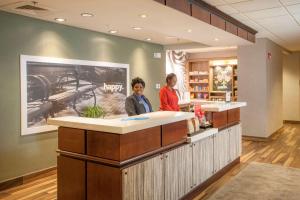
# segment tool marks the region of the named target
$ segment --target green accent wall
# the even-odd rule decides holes
[[[1,29],[0,34],[0,182],[30,173],[51,167],[56,165],[57,133],[55,132],[38,134],[29,136],[21,136],[20,117],[20,68],[19,63],[21,54],[29,55],[55,57],[99,61],[104,61],[122,63],[126,63],[130,65],[130,78],[138,76],[144,79],[146,83],[145,94],[150,100],[155,110],[159,108],[158,90],[155,89],[155,83],[164,83],[165,73],[165,61],[163,47],[164,46],[145,42],[106,34],[44,21],[17,15],[4,12],[0,12],[0,25]],[[153,58],[153,52],[161,52],[164,58],[158,59]]]

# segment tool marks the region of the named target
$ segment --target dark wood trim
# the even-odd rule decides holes
[[[177,10],[187,14],[191,16],[191,8],[189,0],[166,0],[166,1],[165,5],[169,7],[173,8]]]
[[[162,138],[161,136],[162,142],[162,146],[168,146],[168,145],[182,141],[186,141],[187,137],[188,130],[187,129],[187,120],[183,120],[183,121],[162,125],[161,134],[162,132]]]
[[[211,25],[212,25],[225,31],[226,29],[226,21],[221,17],[217,15],[213,14],[211,14]]]
[[[202,8],[207,10],[211,13],[215,15],[217,15],[221,17],[225,20],[233,24],[234,24],[239,27],[244,29],[249,32],[255,35],[257,32],[257,31],[250,27],[244,24],[230,16],[213,6],[207,3],[202,0],[189,0],[191,3],[197,5]]]
[[[227,120],[228,122],[226,123],[230,124],[239,123],[240,121],[240,108],[234,108],[236,109],[231,109],[226,112],[228,113]]]
[[[161,139],[160,126],[154,127],[138,131],[131,132],[126,134],[118,134],[102,132],[94,131],[87,131],[87,139],[86,143],[87,147],[87,155],[92,156],[118,161],[124,161],[130,159],[148,152],[150,152],[161,148]]]
[[[191,4],[191,9],[192,17],[194,17],[209,24],[211,23],[211,18],[210,20],[211,16],[210,18],[211,13],[208,11],[199,6],[197,6],[193,4]]]
[[[255,36],[256,35],[251,33],[249,32],[248,31],[247,36],[248,40],[254,43],[255,43],[256,39]]]
[[[219,171],[207,180],[198,186],[186,195],[180,199],[183,200],[193,200],[193,198],[194,198],[203,191],[209,186],[213,183],[215,182],[223,176],[229,171],[236,165],[240,163],[240,157],[239,157],[232,162]]]
[[[56,167],[52,167],[38,171],[31,173],[18,177],[12,179],[6,180],[0,183],[0,191],[6,190],[10,188],[22,185],[26,183],[28,183],[40,178],[48,176],[56,173],[56,171],[57,167],[55,166]]]
[[[225,111],[221,111],[223,112],[212,112],[212,116],[213,128],[220,128],[218,129],[226,128],[227,126],[227,119],[228,115],[227,113],[229,112]]]
[[[88,162],[87,165],[87,187],[88,199],[118,200],[122,199],[122,172],[119,168]]]
[[[165,146],[161,148],[135,157],[121,162],[107,159],[105,159],[93,156],[86,155],[75,153],[65,151],[57,150],[57,153],[61,154],[61,155],[70,157],[74,158],[93,162],[111,166],[116,167],[125,168],[129,166],[134,165],[148,159],[169,151],[175,148],[177,148],[187,143],[187,140],[183,141],[180,141],[167,146]]]
[[[238,36],[244,39],[248,40],[248,33],[245,29],[238,27]]]
[[[235,35],[238,35],[238,27],[235,25],[227,21],[226,24],[226,31]]]
[[[60,200],[81,200],[85,199],[87,194],[86,191],[86,165],[85,161],[68,157],[60,155],[57,158],[57,199]]]
[[[283,123],[292,124],[300,124],[300,121],[292,120],[283,120]]]
[[[81,129],[71,128],[63,127],[59,127],[58,130],[58,148],[65,151],[69,151],[71,152],[85,154],[86,144],[86,140],[85,142],[86,136],[85,137],[86,131]]]

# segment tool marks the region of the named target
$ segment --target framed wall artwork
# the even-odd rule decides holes
[[[118,115],[125,114],[124,102],[129,93],[129,65],[117,63],[92,61],[68,59],[46,57],[21,55],[20,60],[21,106],[21,135],[26,135],[56,130],[58,127],[47,125],[47,118],[66,116],[82,116],[83,110],[90,106],[101,106],[104,110],[107,116]]]

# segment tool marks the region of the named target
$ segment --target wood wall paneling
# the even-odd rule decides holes
[[[226,29],[226,24],[224,19],[216,15],[212,14],[211,15],[211,25],[212,25],[221,29],[224,30]]]
[[[187,13],[185,14],[191,15],[191,7],[189,1],[190,0],[166,0],[166,5],[182,12]]]
[[[247,36],[248,40],[254,43],[255,43],[255,35],[251,33],[248,32]]]
[[[238,33],[238,27],[235,25],[229,22],[226,22],[226,31],[235,35],[239,34]]]
[[[191,7],[192,11],[191,9],[192,16],[196,18],[209,24],[211,23],[210,20],[210,12],[205,9],[201,8],[201,7],[194,4],[192,4]]]
[[[234,109],[228,110],[228,124],[231,125],[229,124],[239,123],[240,121],[240,108],[238,108]]]
[[[87,196],[87,200],[103,200],[107,199],[112,200],[118,200],[122,199],[122,174],[120,169],[109,166],[88,162],[87,165],[87,190],[88,194]]]
[[[239,27],[238,28],[238,36],[244,39],[248,40],[248,35],[247,31]]]
[[[227,126],[227,111],[222,111],[224,112],[212,112],[212,117],[213,127],[216,128],[223,128]]]
[[[123,161],[133,157],[139,155],[155,150],[159,149],[161,146],[161,126],[156,126],[158,127],[154,127],[126,134],[121,135],[120,138],[120,143],[121,147],[120,154],[120,160]]]
[[[123,161],[136,156],[141,155],[148,152],[159,149],[161,146],[161,133],[160,126],[159,126],[137,131],[125,134],[116,134],[100,132],[90,131],[87,132],[87,154],[91,156],[95,156],[108,159],[119,161]]]
[[[58,190],[57,194],[58,200],[82,200],[86,199],[86,190],[85,183],[86,185],[85,161],[80,160],[67,157],[63,156],[58,156],[57,159],[58,164],[57,171],[57,186]]]
[[[63,127],[59,127],[58,132],[58,147],[60,150],[72,152],[77,153],[85,154],[85,131],[80,129],[69,128]]]
[[[185,120],[182,121],[164,125],[162,127],[162,146],[166,146],[171,144],[185,140],[186,140],[188,131],[187,126],[187,121]]]
[[[87,155],[114,160],[120,161],[120,135],[116,134],[93,131],[87,131]]]

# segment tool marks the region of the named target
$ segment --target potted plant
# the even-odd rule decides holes
[[[83,114],[84,117],[93,118],[100,118],[102,117],[103,119],[106,113],[102,107],[97,105],[95,106],[88,106],[84,109]]]

